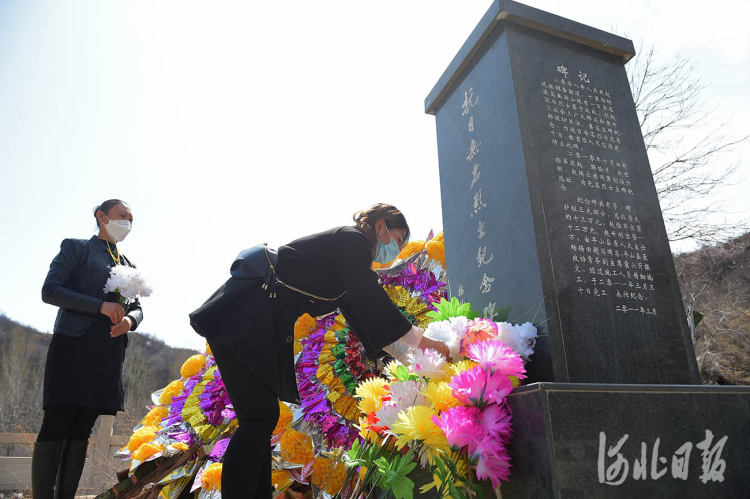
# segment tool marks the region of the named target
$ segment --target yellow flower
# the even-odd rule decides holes
[[[163,450],[160,444],[156,443],[144,443],[138,447],[138,449],[134,452],[132,456],[132,460],[142,462],[157,453]]]
[[[390,393],[386,386],[387,381],[379,377],[375,377],[364,381],[358,384],[355,392],[356,396],[360,398],[359,407],[362,412],[367,413],[378,411],[382,404],[382,398]]]
[[[284,460],[290,463],[304,465],[312,461],[314,457],[313,450],[312,441],[310,437],[289,427],[282,436],[280,441],[281,449],[281,455]]]
[[[169,413],[169,408],[165,406],[156,406],[149,411],[145,417],[141,420],[141,424],[145,426],[159,426],[161,420],[167,417]]]
[[[390,380],[396,380],[396,369],[401,365],[398,361],[394,360],[385,365],[383,370],[383,374]]]
[[[399,412],[399,421],[393,424],[391,429],[395,434],[399,435],[396,445],[400,449],[414,440],[421,442],[428,446],[443,448],[448,448],[448,443],[445,435],[441,429],[432,421],[432,416],[437,414],[435,411],[428,407],[420,405],[408,407],[406,412]]]
[[[156,434],[161,428],[154,426],[144,426],[134,432],[131,436],[127,445],[128,449],[131,453],[137,450],[140,446],[153,440]]]
[[[427,253],[429,258],[439,263],[445,269],[445,251],[443,233],[441,232],[440,234],[426,243],[426,247]]]
[[[206,361],[206,357],[202,354],[198,354],[190,357],[184,362],[180,370],[180,373],[183,378],[188,378],[193,376],[197,374],[202,370],[205,365]]]
[[[221,490],[221,482],[223,463],[213,463],[204,470],[202,477],[202,482],[201,487],[204,489],[212,489]]]
[[[311,316],[306,313],[299,317],[296,322],[294,328],[294,336],[295,340],[300,340],[309,336],[309,335],[315,327],[316,323],[315,319]]]
[[[416,241],[411,241],[406,244],[396,257],[402,260],[407,258],[423,250],[425,246],[425,241],[421,240],[414,240]]]
[[[333,460],[319,456],[315,460],[313,467],[312,484],[323,490],[330,495],[336,495],[342,488],[347,476],[347,469],[343,462],[340,461],[334,464]]]
[[[359,418],[359,422],[360,436],[361,436],[370,442],[377,444],[381,442],[381,437],[376,432],[369,429],[370,425],[367,418]]]
[[[165,387],[163,392],[160,396],[159,401],[160,404],[165,405],[170,404],[173,397],[180,394],[184,388],[184,384],[182,380],[175,380],[170,383]]]
[[[435,381],[429,383],[423,393],[430,402],[435,410],[439,412],[446,410],[451,407],[459,405],[459,402],[453,397],[450,385],[446,382],[433,382]]]
[[[467,359],[447,364],[446,367],[448,375],[451,377],[471,369],[478,364],[470,359]]]
[[[293,416],[292,412],[286,404],[279,400],[280,415],[278,419],[277,424],[273,432],[274,436],[284,431],[290,426],[292,422]]]
[[[272,470],[272,482],[276,490],[282,491],[289,487],[293,482],[293,481],[288,471],[279,469],[277,470]]]
[[[188,450],[188,445],[183,442],[178,442],[171,444],[171,447],[177,450],[184,451]]]

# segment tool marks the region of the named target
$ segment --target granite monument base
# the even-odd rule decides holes
[[[513,467],[510,482],[503,484],[501,491],[503,499],[557,498],[561,499],[678,497],[683,498],[750,498],[750,386],[629,385],[601,384],[535,383],[515,390],[508,399],[513,412],[514,435],[510,449]]]

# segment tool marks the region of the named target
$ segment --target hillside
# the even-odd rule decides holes
[[[47,349],[52,336],[16,322],[4,315],[0,315],[0,432],[21,432],[38,433],[43,414],[41,408],[44,365]],[[147,332],[130,334],[124,369],[124,383],[126,392],[125,413],[119,413],[115,421],[115,434],[130,434],[135,423],[147,412],[146,405],[151,404],[150,393],[163,387],[178,376],[179,370],[185,359],[196,352],[192,350],[171,347]],[[86,370],[86,366],[81,366],[81,376],[97,375]]]
[[[750,233],[723,244],[704,247],[696,251],[675,256],[675,263],[685,306],[692,304],[695,311],[702,313],[703,317],[697,328],[696,356],[705,383],[734,384],[750,385]]]

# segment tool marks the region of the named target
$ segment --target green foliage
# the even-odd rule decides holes
[[[394,373],[393,373],[397,380],[401,382],[406,381],[418,381],[420,377],[413,373],[410,373],[406,367],[400,364],[396,369]]]
[[[427,315],[437,321],[447,320],[451,317],[465,316],[469,319],[477,318],[479,314],[471,309],[471,303],[460,303],[456,297],[452,297],[450,301],[449,301],[442,297],[440,303],[432,303],[438,310],[428,312]]]
[[[389,459],[381,457],[374,462],[377,467],[380,474],[380,478],[377,485],[382,489],[386,490],[390,489],[396,499],[413,499],[414,482],[406,476],[418,465],[413,460],[413,453],[411,449],[404,455],[396,455],[395,458]]]

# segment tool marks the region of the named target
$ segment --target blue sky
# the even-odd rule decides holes
[[[89,238],[94,232],[93,206],[113,196],[129,201],[134,214],[134,230],[120,248],[155,281],[156,293],[144,302],[145,318],[142,328],[171,344],[199,348],[203,343],[188,325],[187,314],[202,303],[226,277],[230,262],[241,249],[266,241],[275,246],[302,235],[349,222],[354,211],[380,201],[393,203],[405,212],[416,237],[442,228],[434,118],[423,113],[423,100],[490,4],[489,0],[348,2],[152,2],[0,0],[0,235],[0,309],[11,318],[50,332],[56,309],[40,302],[41,283],[63,237]],[[750,38],[746,33],[747,5],[742,2],[622,2],[538,0],[526,3],[583,23],[655,44],[665,56],[684,47],[701,65],[701,77],[710,85],[703,96],[718,118],[733,116],[735,133],[750,134],[750,107],[745,90],[750,87]],[[748,212],[747,180],[722,194],[738,198],[737,210]],[[750,146],[743,144],[729,159],[750,158]],[[741,167],[746,180],[750,169],[748,160]]]

